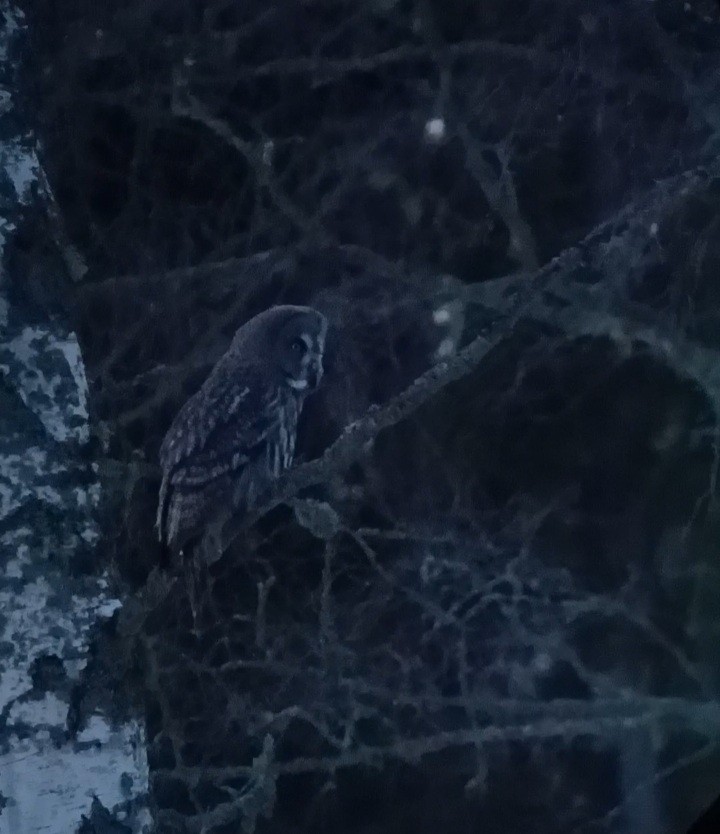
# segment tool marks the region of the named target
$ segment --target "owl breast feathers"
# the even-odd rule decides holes
[[[238,330],[228,350],[217,363],[198,392],[183,405],[168,431],[160,448],[162,478],[157,515],[158,537],[175,550],[180,550],[189,539],[199,534],[218,505],[232,506],[239,511],[246,511],[257,505],[273,482],[293,461],[298,420],[305,398],[318,387],[323,373],[323,358],[327,321],[322,314],[308,307],[276,306],[254,317]]]

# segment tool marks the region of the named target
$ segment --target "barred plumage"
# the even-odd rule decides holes
[[[161,445],[160,460],[163,473],[157,516],[158,537],[176,550],[180,550],[190,537],[199,534],[212,512],[212,504],[232,502],[239,511],[250,509],[260,500],[271,484],[293,461],[298,420],[304,400],[319,384],[323,371],[322,363],[327,323],[323,315],[308,307],[278,306],[261,313],[238,330],[229,349],[218,362],[201,388],[180,410]]]

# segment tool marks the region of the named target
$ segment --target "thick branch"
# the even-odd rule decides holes
[[[449,384],[468,375],[476,369],[487,354],[512,329],[513,323],[506,322],[501,333],[493,341],[480,336],[455,356],[434,366],[418,378],[406,389],[382,407],[372,406],[363,417],[347,426],[340,437],[319,458],[295,468],[278,481],[272,497],[260,510],[241,518],[231,518],[223,523],[221,539],[223,553],[242,530],[276,506],[286,502],[301,490],[327,481],[331,474],[338,473],[363,456],[367,446],[383,430],[405,420]]]
[[[479,287],[479,295],[497,311],[507,316],[490,337],[480,336],[455,356],[434,366],[412,383],[408,388],[381,407],[374,406],[360,419],[349,425],[335,443],[319,458],[292,470],[279,480],[269,501],[255,513],[238,518],[221,518],[213,525],[215,548],[214,562],[225,551],[240,533],[273,508],[297,495],[302,489],[325,482],[363,456],[366,448],[381,431],[406,419],[448,385],[472,373],[480,364],[489,351],[500,342],[523,316],[552,322],[572,337],[593,334],[640,343],[657,352],[686,375],[700,379],[713,390],[717,388],[714,370],[717,366],[715,353],[683,339],[668,341],[653,328],[627,321],[620,328],[617,317],[612,313],[612,302],[595,296],[604,289],[594,289],[584,294],[569,287],[563,310],[559,310],[543,292],[552,284],[565,284],[564,277],[583,257],[588,248],[634,219],[639,235],[641,227],[649,230],[648,216],[657,217],[669,195],[683,197],[695,187],[701,187],[708,177],[707,170],[700,168],[659,183],[646,195],[594,229],[580,244],[565,251],[534,274],[509,276]]]

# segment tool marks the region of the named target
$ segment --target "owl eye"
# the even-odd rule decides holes
[[[306,344],[301,338],[297,338],[292,341],[290,347],[291,351],[299,355],[304,355],[308,349]]]

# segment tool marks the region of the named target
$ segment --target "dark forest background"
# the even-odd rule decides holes
[[[629,834],[681,834],[720,791],[720,569],[718,565],[720,426],[720,8],[716,2],[520,0],[205,0],[25,0],[29,43],[22,64],[23,115],[35,131],[42,176],[6,253],[10,298],[65,322],[77,333],[88,379],[91,439],[85,450],[103,486],[98,545],[68,558],[71,575],[109,569],[124,608],[95,632],[91,662],[72,692],[67,733],[79,733],[97,711],[119,722],[140,715],[146,729],[149,805],[157,832],[253,832]],[[192,618],[187,564],[164,566],[152,529],[158,488],[157,449],[170,422],[248,317],[278,303],[303,303],[322,309],[332,324],[326,380],[302,415],[300,461],[316,459],[339,438],[347,454],[325,459],[316,477],[245,528],[204,573],[199,616]],[[342,430],[357,419],[368,442],[354,443]],[[98,812],[83,831],[104,833]]]

